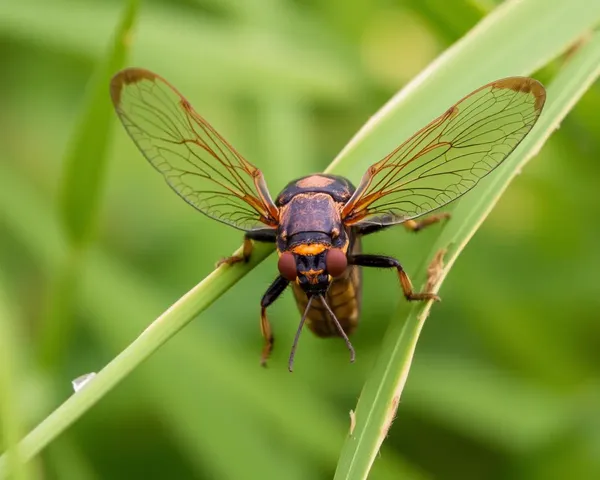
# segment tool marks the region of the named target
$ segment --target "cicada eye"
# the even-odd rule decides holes
[[[279,257],[278,264],[278,269],[282,277],[290,281],[295,281],[297,276],[297,271],[296,262],[295,258],[293,254],[289,252],[285,252]]]
[[[327,251],[326,256],[326,267],[329,274],[333,277],[338,277],[342,275],[345,271],[347,267],[348,263],[346,255],[341,249],[332,248]]]

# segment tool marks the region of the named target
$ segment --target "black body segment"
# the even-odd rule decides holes
[[[279,230],[279,235],[283,241],[288,241],[288,246],[292,246],[290,242],[295,235],[314,232],[323,234],[330,237],[335,232],[339,232],[343,229],[339,211],[339,204],[331,196],[326,193],[314,193],[306,192],[295,195],[285,206],[281,207],[281,222]]]
[[[333,279],[326,270],[325,261],[327,251],[332,248],[339,248],[345,253],[359,254],[360,250],[360,242],[355,230],[344,226],[340,216],[340,212],[344,204],[352,195],[354,188],[350,182],[342,177],[330,175],[313,175],[290,182],[277,198],[276,203],[280,208],[280,218],[281,222],[277,246],[280,253],[290,251],[296,255],[298,270],[298,280],[291,285],[299,311],[303,314],[309,301],[308,295],[323,295],[334,313],[346,334],[352,333],[357,324],[360,311],[361,285],[361,276],[358,267],[348,267],[342,275]],[[306,325],[320,337],[341,336],[330,314],[320,298],[314,298],[306,317]]]

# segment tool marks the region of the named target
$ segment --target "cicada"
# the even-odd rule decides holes
[[[262,172],[244,158],[198,113],[178,90],[159,75],[141,68],[128,68],[116,74],[111,81],[110,92],[116,111],[125,128],[144,156],[163,176],[169,186],[188,203],[207,216],[244,231],[243,255],[230,257],[221,262],[231,265],[250,258],[254,242],[270,242],[276,245],[279,273],[262,298],[259,323],[265,341],[260,362],[265,365],[275,340],[265,311],[290,285],[302,316],[292,347],[288,365],[291,372],[300,333],[305,323],[317,335],[323,337],[338,336],[345,340],[353,362],[355,354],[348,337],[355,329],[359,320],[361,297],[360,267],[395,268],[405,299],[412,301],[439,300],[432,292],[415,292],[408,276],[397,258],[361,253],[360,238],[400,223],[415,232],[448,216],[442,213],[424,216],[462,196],[505,160],[536,123],[545,102],[545,89],[537,80],[524,77],[508,77],[485,85],[466,96],[379,161],[369,167],[356,187],[345,177],[327,174],[314,174],[290,182],[276,198],[272,199]]]

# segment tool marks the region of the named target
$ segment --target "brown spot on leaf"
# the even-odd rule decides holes
[[[394,395],[388,406],[382,432],[382,441],[388,434],[394,420],[396,416],[399,403],[400,399],[400,395]]]
[[[447,251],[446,249],[439,249],[435,255],[427,270],[428,276],[426,287],[426,292],[431,292],[438,282],[443,272],[444,264],[444,257]]]

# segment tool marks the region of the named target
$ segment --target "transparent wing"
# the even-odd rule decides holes
[[[521,77],[510,77],[486,85],[471,93],[413,136],[382,160],[370,167],[363,177],[356,191],[344,207],[342,217],[346,224],[369,224],[392,225],[420,216],[449,203],[473,188],[477,182],[500,164],[515,148],[528,133],[538,119],[545,101],[545,89],[537,80]]]
[[[110,92],[116,111],[127,131],[143,154],[158,171],[162,173],[166,181],[183,199],[203,213],[217,220],[246,231],[265,226],[276,227],[278,223],[278,211],[269,194],[262,172],[248,162],[199,115],[195,112],[188,101],[171,85],[161,77],[147,70],[136,68],[128,68],[116,74],[111,81]]]

